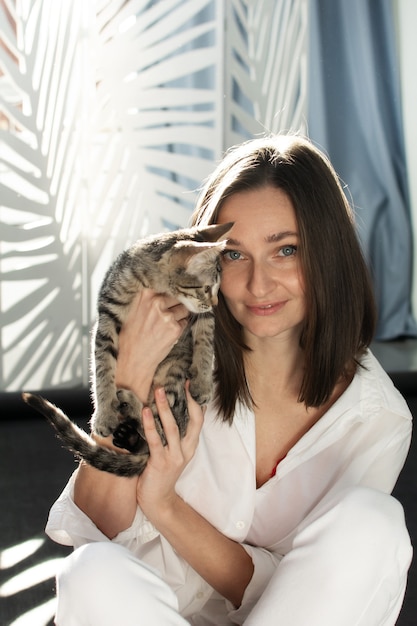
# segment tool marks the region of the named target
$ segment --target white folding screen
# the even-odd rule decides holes
[[[187,225],[199,187],[227,147],[260,133],[291,130],[305,132],[307,93],[307,0],[70,0],[0,0],[0,390],[33,389],[82,386],[88,383],[89,332],[94,316],[94,302],[105,268],[122,248],[143,235]]]

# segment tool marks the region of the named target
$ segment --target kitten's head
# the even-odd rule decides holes
[[[226,239],[221,239],[231,228],[233,223],[214,225],[203,228],[197,228],[185,229],[181,232],[181,236],[164,256],[169,277],[169,293],[180,301],[193,313],[200,313],[211,310],[217,303],[217,296],[220,283],[220,275],[221,269],[220,256],[226,245]]]

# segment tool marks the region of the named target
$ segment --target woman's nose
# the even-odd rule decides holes
[[[259,263],[253,263],[250,272],[248,279],[248,289],[252,295],[256,296],[257,298],[264,297],[270,293],[275,285],[270,268],[268,268],[267,264]]]

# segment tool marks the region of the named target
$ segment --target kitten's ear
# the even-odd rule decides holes
[[[231,223],[210,225],[204,228],[199,228],[198,231],[204,241],[209,242],[216,242],[232,228],[234,222],[229,222]]]
[[[214,263],[218,262],[219,257],[219,253],[226,243],[227,242],[216,244],[215,243],[209,244],[200,243],[189,248],[186,252],[184,260],[188,273],[197,276],[201,276],[209,268],[213,267]]]

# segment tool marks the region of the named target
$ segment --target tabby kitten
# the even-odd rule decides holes
[[[168,355],[159,365],[155,374],[147,405],[151,407],[162,442],[167,442],[158,416],[153,394],[155,387],[163,386],[181,436],[185,434],[189,418],[185,393],[185,381],[190,379],[190,394],[201,405],[207,404],[212,394],[212,374],[214,319],[212,308],[216,305],[220,279],[220,256],[226,244],[226,240],[219,240],[230,230],[232,223],[174,231],[140,240],[119,255],[106,274],[99,293],[97,321],[93,334],[92,384],[95,409],[91,421],[92,432],[102,436],[113,434],[113,441],[116,446],[128,449],[132,455],[118,454],[97,444],[90,436],[77,426],[59,409],[38,395],[24,393],[22,399],[47,417],[66,446],[79,457],[98,469],[122,476],[139,475],[145,468],[149,455],[141,420],[143,404],[130,390],[116,389],[115,374],[119,334],[135,295],[143,288],[149,288],[158,293],[172,296],[185,305],[191,314],[187,327]]]

